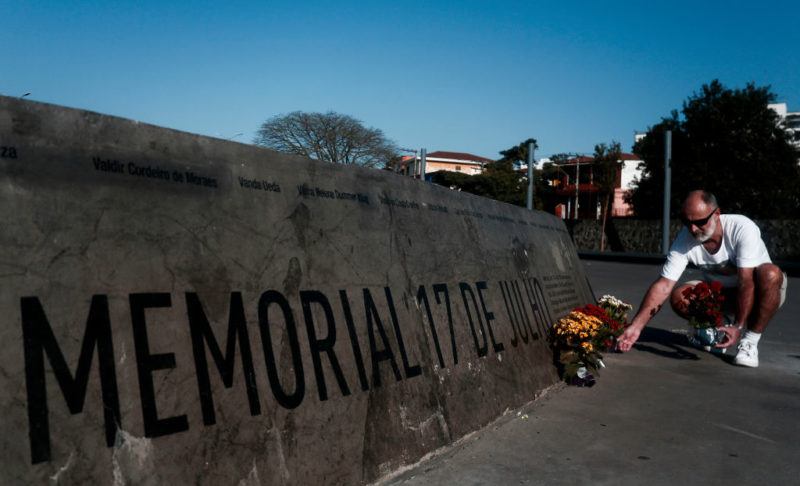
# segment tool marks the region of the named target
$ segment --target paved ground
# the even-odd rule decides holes
[[[788,300],[763,336],[759,347],[761,366],[753,370],[732,365],[730,356],[721,357],[696,350],[686,345],[685,324],[667,308],[654,318],[631,353],[606,355],[607,366],[593,388],[558,387],[525,407],[514,411],[445,452],[388,481],[386,485],[591,485],[800,484],[800,297],[800,278],[790,278]],[[638,306],[649,283],[657,278],[660,266],[585,260],[584,267],[596,295],[611,293]]]

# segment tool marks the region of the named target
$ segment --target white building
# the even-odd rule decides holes
[[[781,120],[780,123],[789,135],[791,143],[793,146],[798,156],[798,162],[800,165],[800,111],[788,112],[786,103],[775,103],[767,105],[777,113]]]
[[[491,159],[467,153],[440,151],[435,151],[426,155],[425,173],[428,174],[439,171],[445,171],[460,172],[469,175],[475,175],[483,172],[485,165],[493,162]],[[413,157],[403,157],[399,172],[402,174],[418,178],[421,168],[421,157],[418,155]]]

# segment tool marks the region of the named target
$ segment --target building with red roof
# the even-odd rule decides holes
[[[599,188],[593,184],[593,173],[594,157],[578,156],[556,165],[559,169],[559,177],[556,183],[557,204],[554,213],[562,218],[592,219],[599,218],[601,214],[601,202],[599,198]],[[620,159],[622,166],[618,174],[616,186],[610,212],[611,217],[620,217],[631,216],[633,212],[629,204],[625,201],[625,197],[631,190],[636,179],[640,172],[638,166],[642,162],[635,154],[622,153]]]
[[[439,171],[450,171],[463,173],[469,175],[473,175],[482,173],[486,164],[494,162],[493,160],[483,157],[467,153],[444,151],[437,151],[426,154],[426,158],[425,173],[428,174]],[[406,175],[419,178],[421,159],[420,155],[403,157],[400,167],[400,173]]]

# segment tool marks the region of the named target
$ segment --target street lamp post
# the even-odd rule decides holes
[[[669,249],[670,205],[671,187],[671,173],[672,131],[668,129],[665,133],[664,183],[662,217],[662,254],[667,254]]]
[[[532,211],[533,193],[533,175],[534,153],[534,142],[529,142],[527,146],[527,172],[528,176],[527,187],[527,209]]]
[[[580,156],[576,156],[576,168],[575,191],[575,220],[579,219],[579,185],[580,177],[579,179],[580,161]]]

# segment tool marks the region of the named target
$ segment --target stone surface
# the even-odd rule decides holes
[[[593,298],[564,223],[555,217],[464,194],[378,170],[335,166],[254,147],[170,130],[88,112],[3,97],[0,101],[0,316],[1,413],[2,484],[60,483],[141,484],[359,484],[369,482],[492,421],[506,410],[528,402],[557,379],[544,332],[555,319]]]
[[[661,254],[661,220],[610,219],[607,224],[605,251],[611,251],[646,254]],[[797,237],[800,233],[800,220],[755,220],[761,231],[763,239],[773,261],[800,262],[800,241]],[[579,250],[600,250],[601,222],[596,220],[568,221],[569,228],[575,245]],[[684,227],[679,220],[670,221],[670,244]]]

